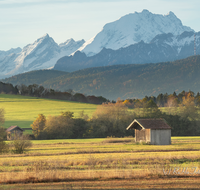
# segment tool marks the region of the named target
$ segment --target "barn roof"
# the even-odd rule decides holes
[[[160,118],[158,119],[136,119],[126,128],[127,130],[132,129],[171,129],[171,128],[164,119]]]
[[[6,132],[10,132],[17,129],[18,130],[24,131],[23,130],[23,129],[18,126],[10,126],[6,131]]]

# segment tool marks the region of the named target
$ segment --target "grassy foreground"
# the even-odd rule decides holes
[[[69,111],[74,112],[74,117],[78,117],[80,112],[84,110],[84,113],[89,115],[87,116],[91,116],[92,114],[96,109],[97,105],[91,104],[82,103],[56,100],[44,99],[18,95],[14,95],[0,94],[0,108],[4,108],[5,112],[5,121],[6,119],[4,126],[7,128],[13,125],[17,125],[22,128],[29,128],[30,126],[38,115],[39,114],[44,114],[45,116],[52,115],[58,115],[62,112]]]
[[[134,143],[134,138],[125,138],[86,139],[38,140],[33,141],[33,146],[28,153],[20,155],[12,154],[0,155],[0,183],[3,188],[14,189],[53,189],[81,189],[136,189],[140,188],[145,189],[150,188],[155,189],[168,188],[199,188],[200,182],[200,137],[172,137],[172,145],[163,146],[147,145],[142,145]]]

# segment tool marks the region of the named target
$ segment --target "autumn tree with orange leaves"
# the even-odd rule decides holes
[[[31,123],[31,125],[33,132],[34,136],[37,138],[41,133],[44,129],[46,122],[46,117],[42,114],[38,114],[38,116],[33,123],[32,125]]]

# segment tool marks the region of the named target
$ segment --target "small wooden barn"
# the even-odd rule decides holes
[[[12,140],[17,137],[19,137],[23,135],[23,129],[18,126],[13,126],[9,127],[6,131],[7,135],[7,140]]]
[[[138,142],[145,141],[143,142],[149,143],[155,145],[167,145],[171,144],[171,128],[164,119],[160,118],[161,119],[136,119],[126,128],[127,130],[132,129],[136,130],[135,131],[135,141]]]

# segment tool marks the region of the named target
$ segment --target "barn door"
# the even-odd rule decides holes
[[[137,142],[141,141],[145,141],[146,143],[146,134],[145,129],[141,129],[143,130],[136,130],[136,135],[135,133],[136,139]]]

